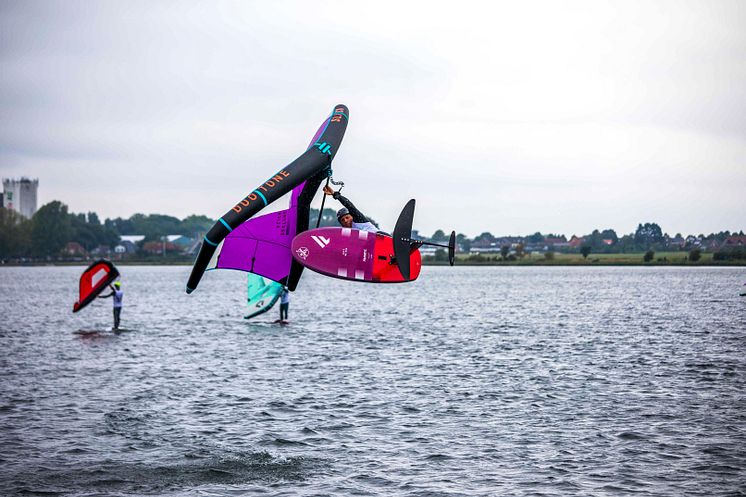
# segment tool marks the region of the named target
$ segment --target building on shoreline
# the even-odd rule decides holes
[[[37,210],[37,193],[39,180],[23,177],[19,179],[13,179],[3,178],[3,183],[2,206],[6,208],[17,212],[27,218],[31,218]]]

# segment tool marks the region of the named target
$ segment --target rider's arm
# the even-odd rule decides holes
[[[337,200],[345,207],[346,207],[353,218],[353,222],[358,223],[364,223],[369,222],[369,219],[357,209],[351,201],[342,195],[338,192],[336,192],[332,195],[335,200]]]
[[[111,285],[112,284],[108,285],[111,291],[111,292],[105,295],[100,295],[96,298],[107,298],[111,297],[115,294],[115,290],[113,286]]]

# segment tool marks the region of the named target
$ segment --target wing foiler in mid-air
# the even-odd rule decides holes
[[[333,227],[321,228],[306,231],[296,236],[291,243],[292,255],[299,263],[316,272],[336,278],[356,281],[378,283],[396,283],[413,281],[419,276],[422,263],[419,247],[425,245],[447,248],[450,266],[454,266],[455,250],[455,232],[451,233],[448,245],[412,239],[411,234],[416,200],[412,199],[405,206],[399,216],[392,236],[380,232],[376,233],[350,228]]]
[[[91,264],[81,275],[79,283],[79,300],[73,305],[73,313],[80,311],[95,299],[105,288],[119,277],[119,272],[112,262],[105,259],[99,259]]]
[[[304,153],[251,192],[220,218],[205,236],[186,286],[186,292],[191,293],[196,289],[205,271],[209,269],[234,269],[249,272],[288,286],[289,290],[295,290],[304,267],[294,260],[289,250],[293,237],[308,229],[310,209],[310,204],[322,181],[328,177],[332,162],[341,144],[347,125],[349,114],[347,107],[340,104],[335,107],[331,114],[321,125]],[[292,190],[289,209],[254,218],[255,214]]]

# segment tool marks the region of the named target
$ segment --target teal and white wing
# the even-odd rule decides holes
[[[266,280],[261,276],[249,272],[247,286],[247,299],[248,313],[244,319],[249,319],[270,310],[280,297],[284,285],[270,280]]]

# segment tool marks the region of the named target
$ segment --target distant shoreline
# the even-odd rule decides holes
[[[468,256],[457,256],[455,266],[468,266],[473,267],[484,266],[527,267],[531,266],[590,267],[596,266],[659,267],[667,266],[680,267],[746,267],[746,260],[713,261],[711,256],[697,261],[682,260],[683,256],[677,260],[666,258],[666,260],[655,260],[648,262],[643,262],[643,254],[613,254],[600,254],[595,257],[589,256],[587,260],[573,254],[562,254],[567,257],[558,257],[552,261],[536,256],[513,260],[470,260]],[[119,261],[113,260],[119,266],[192,266],[194,261],[176,260],[133,260]],[[93,260],[88,261],[67,261],[12,263],[0,264],[0,268],[5,267],[88,266]],[[423,260],[423,266],[448,266],[448,261]],[[607,257],[622,255],[626,257]]]
[[[586,262],[567,262],[535,261],[526,262],[522,261],[493,261],[483,262],[465,261],[457,260],[455,266],[483,266],[526,267],[608,267],[615,266],[638,267],[662,267],[666,266],[677,267],[746,267],[746,261],[719,261],[697,262],[642,262],[620,262],[602,261],[594,262],[590,261]],[[436,261],[423,262],[423,266],[448,266],[448,262]]]
[[[645,252],[635,253],[590,253],[586,259],[579,253],[553,253],[550,259],[543,254],[532,254],[512,260],[503,260],[499,254],[483,255],[481,257],[488,260],[479,260],[480,256],[476,255],[457,255],[456,263],[460,265],[522,266],[644,266],[674,266],[683,267],[706,266],[746,266],[746,259],[715,260],[712,253],[701,253],[699,259],[695,261],[689,260],[689,252],[670,252],[663,251],[653,254],[652,260],[645,262]],[[433,265],[448,264],[444,261],[431,261],[422,261],[426,265]]]

